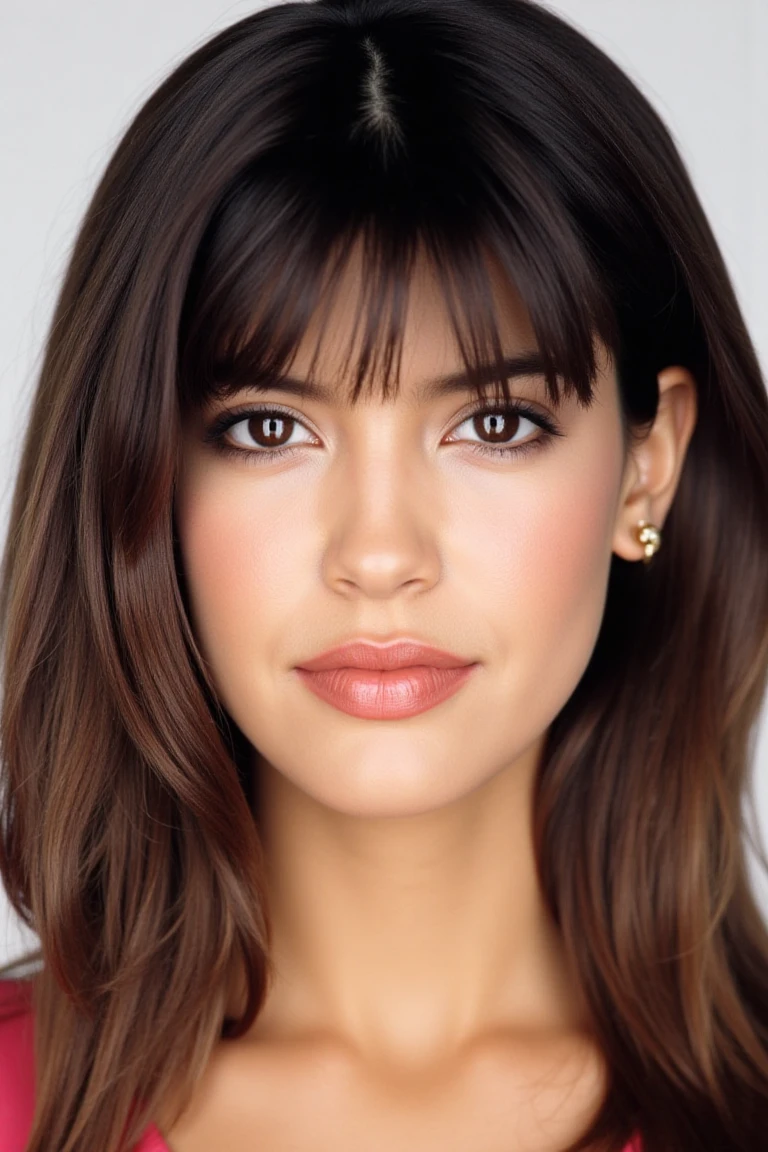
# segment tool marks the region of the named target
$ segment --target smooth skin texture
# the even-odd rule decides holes
[[[309,1151],[432,1152],[458,1150],[554,1152],[584,1129],[606,1090],[606,1068],[590,1037],[587,1013],[536,883],[531,836],[531,788],[547,729],[576,686],[591,656],[603,614],[612,552],[638,563],[644,554],[632,531],[641,517],[662,528],[674,495],[696,416],[696,385],[687,369],[671,365],[661,373],[659,414],[643,446],[624,456],[615,372],[606,352],[593,404],[585,410],[573,396],[555,411],[539,378],[514,379],[510,394],[553,418],[563,435],[522,456],[495,459],[475,454],[471,445],[491,441],[471,415],[480,409],[473,392],[423,399],[426,382],[463,368],[439,289],[423,261],[412,282],[399,393],[393,401],[366,397],[350,408],[337,368],[349,343],[360,285],[360,261],[353,257],[326,325],[318,376],[330,392],[324,402],[273,390],[213,404],[186,422],[175,510],[195,632],[225,707],[253,744],[261,829],[267,856],[277,978],[249,1035],[219,1045],[186,1113],[164,1133],[173,1152]],[[386,640],[403,634],[448,649],[482,665],[456,695],[434,708],[405,720],[370,721],[343,714],[310,693],[293,671],[299,662],[353,636]],[[275,461],[224,456],[202,440],[207,425],[225,408],[274,402],[296,415],[289,441],[298,451]],[[535,336],[518,293],[492,269],[505,354],[536,351]],[[291,376],[305,378],[319,329],[313,325],[290,368]],[[224,433],[228,443],[259,452],[246,421]],[[543,431],[523,416],[508,442],[532,442]]]

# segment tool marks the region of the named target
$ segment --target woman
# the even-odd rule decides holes
[[[53,319],[14,494],[0,600],[4,640],[2,877],[14,906],[42,940],[33,976],[4,982],[4,1147],[50,1152],[450,1149],[754,1151],[768,1125],[768,937],[746,875],[741,808],[768,664],[768,402],[756,359],[715,241],[669,134],[630,80],[574,29],[528,0],[318,0],[274,6],[234,24],[187,58],[148,100],[121,141],[82,224]]]

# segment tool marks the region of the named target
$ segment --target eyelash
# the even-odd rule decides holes
[[[250,418],[267,415],[279,415],[305,427],[302,421],[287,409],[275,404],[226,411],[214,420],[204,435],[204,441],[214,446],[215,450],[226,457],[244,458],[247,464],[270,463],[308,445],[290,445],[274,448],[247,449],[227,443],[224,437],[229,428]],[[548,417],[524,403],[517,401],[502,404],[484,404],[463,415],[456,426],[460,426],[472,417],[489,413],[513,414],[525,417],[542,429],[542,433],[534,440],[518,445],[503,446],[473,442],[469,445],[471,450],[480,455],[497,459],[502,458],[521,457],[532,451],[548,447],[555,437],[563,435],[557,425]]]

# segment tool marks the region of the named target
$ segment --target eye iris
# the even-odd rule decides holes
[[[254,417],[249,420],[249,432],[258,443],[265,447],[273,447],[282,445],[289,439],[292,428],[293,420],[278,414],[271,414],[264,416]]]
[[[519,420],[518,416],[508,414],[495,412],[478,413],[473,419],[475,424],[475,430],[484,435],[491,437],[491,442],[503,442],[515,433],[511,428],[512,422]]]

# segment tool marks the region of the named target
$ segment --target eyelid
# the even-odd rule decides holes
[[[553,435],[562,435],[561,431],[551,415],[544,411],[534,402],[513,397],[508,401],[502,396],[473,401],[458,414],[454,414],[447,431],[456,427],[475,414],[496,408],[516,411],[520,414],[531,419]],[[276,402],[261,401],[254,403],[226,409],[217,416],[209,426],[203,436],[203,441],[207,444],[214,443],[226,431],[240,421],[263,412],[272,412],[279,413],[293,420],[309,430],[313,435],[317,435],[308,425],[305,417],[289,407]]]
[[[523,417],[530,419],[539,426],[555,435],[562,434],[554,418],[536,403],[528,400],[511,396],[508,401],[503,397],[492,397],[482,401],[475,401],[452,419],[449,429],[454,429],[475,415],[496,409],[503,411],[512,411]]]
[[[216,442],[229,428],[251,416],[257,416],[263,412],[278,413],[306,427],[307,423],[306,418],[287,407],[278,403],[259,402],[256,404],[246,405],[226,409],[218,415],[208,427],[203,436],[203,442],[207,444]]]

